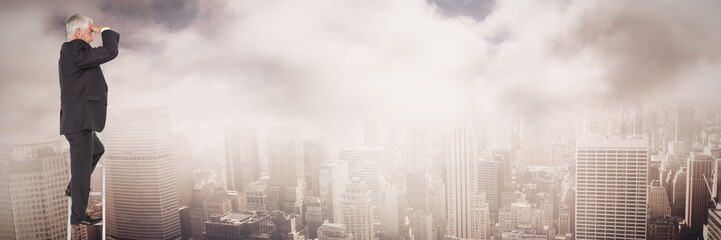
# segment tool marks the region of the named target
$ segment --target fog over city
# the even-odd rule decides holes
[[[167,181],[177,182],[173,199],[174,223],[158,220],[167,229],[157,235],[125,235],[121,229],[135,229],[121,218],[107,218],[111,238],[155,238],[214,239],[211,215],[255,211],[258,219],[291,219],[295,239],[321,239],[317,229],[327,219],[332,229],[342,224],[350,239],[511,239],[546,236],[550,239],[587,239],[620,237],[595,233],[582,204],[585,176],[598,176],[593,163],[606,156],[593,154],[613,148],[643,152],[626,159],[648,168],[638,186],[643,191],[644,217],[639,232],[624,232],[631,239],[665,239],[654,233],[656,218],[676,223],[673,236],[687,239],[714,234],[709,207],[693,211],[694,180],[708,185],[704,200],[716,203],[721,195],[721,176],[717,176],[721,127],[721,2],[709,0],[690,1],[648,1],[376,0],[362,1],[208,0],[73,0],[65,1],[0,1],[0,24],[6,35],[0,41],[0,160],[6,161],[2,179],[13,179],[12,171],[36,171],[37,164],[13,165],[25,159],[42,159],[50,148],[60,156],[67,153],[67,141],[59,133],[60,92],[58,70],[59,49],[66,40],[65,19],[79,12],[119,33],[119,57],[101,66],[108,86],[108,125],[102,134],[107,160],[130,161],[135,144],[156,150],[158,175],[177,176]],[[368,226],[342,222],[345,196],[368,191]],[[207,204],[227,193],[234,197],[232,210],[207,213]],[[129,195],[118,170],[107,187],[109,196]],[[714,169],[696,180],[689,169],[708,155]],[[348,180],[332,194],[324,192],[323,176]],[[0,237],[22,238],[11,222],[0,222]],[[67,174],[69,154],[56,161],[57,174]],[[348,177],[324,176],[324,169],[335,169],[337,161]],[[0,187],[0,196],[11,202],[19,191]],[[471,187],[453,178],[468,175],[477,184]],[[194,211],[204,216],[184,229],[184,215],[197,220]],[[107,171],[134,167],[109,161]],[[62,225],[44,236],[66,236]],[[651,208],[667,205],[669,214],[656,214]],[[97,33],[91,46],[102,46],[102,38]],[[455,196],[460,185],[469,196]],[[64,179],[46,188],[65,187]],[[650,203],[658,194],[666,204]],[[110,201],[108,205],[122,209],[123,203]],[[673,197],[682,192],[688,196],[681,201]],[[385,215],[390,205],[397,216]],[[154,178],[139,171],[137,178]],[[704,212],[703,219],[688,212]],[[58,149],[50,147],[55,140],[61,143]],[[621,206],[616,212],[634,212]],[[318,215],[308,216],[318,205]],[[273,216],[275,209],[287,215]],[[298,196],[289,199],[297,187]]]
[[[56,64],[60,45],[65,39],[63,21],[69,14],[80,12],[121,32],[120,58],[103,66],[109,88],[109,109],[155,106],[169,107],[173,116],[174,129],[204,128],[232,122],[305,121],[312,123],[380,116],[391,118],[449,114],[457,106],[471,101],[499,111],[530,101],[545,101],[565,111],[580,104],[592,106],[625,99],[647,99],[654,102],[689,98],[704,103],[718,103],[713,90],[720,86],[717,76],[721,45],[717,44],[721,38],[718,3],[711,1],[699,1],[692,4],[672,1],[619,3],[596,1],[552,1],[536,2],[448,1],[430,2],[405,0],[401,1],[319,1],[311,4],[288,1],[66,1],[61,2],[5,1],[1,16],[8,34],[0,43],[5,52],[1,66],[2,96],[2,134],[10,136],[29,133],[50,133],[57,130],[59,99]],[[101,44],[97,36],[93,45]]]

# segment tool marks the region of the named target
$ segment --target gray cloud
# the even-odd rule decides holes
[[[642,94],[657,86],[673,87],[693,74],[697,65],[717,66],[719,18],[710,12],[720,9],[716,4],[698,6],[652,5],[642,8],[633,4],[619,5],[560,0],[534,3],[511,1],[472,3],[487,6],[490,14],[474,20],[447,13],[437,14],[448,5],[418,1],[323,1],[312,4],[288,1],[207,1],[199,0],[165,7],[166,1],[42,2],[0,2],[0,21],[11,34],[0,41],[5,54],[0,60],[0,103],[2,136],[54,132],[58,129],[59,91],[57,79],[57,54],[65,36],[63,22],[68,15],[79,11],[121,32],[121,52],[118,58],[103,67],[109,86],[109,109],[168,106],[175,124],[182,127],[209,126],[234,122],[291,121],[323,122],[373,116],[450,116],[451,108],[469,100],[499,108],[520,109],[539,102],[562,107],[598,99],[626,97],[620,91],[630,86]],[[21,24],[9,24],[17,19],[27,19]]]
[[[632,98],[656,93],[660,90],[668,91],[688,80],[689,74],[702,64],[717,64],[721,53],[721,15],[717,14],[721,6],[718,2],[706,1],[699,1],[691,3],[674,1],[660,1],[650,5],[646,2],[632,1],[622,3],[602,2],[580,12],[578,21],[572,22],[567,31],[549,44],[552,54],[567,59],[572,59],[591,52],[598,60],[599,65],[604,71],[603,80],[609,84],[608,98]]]
[[[453,17],[458,16],[465,16],[470,17],[478,21],[482,21],[491,13],[496,2],[495,0],[428,0],[429,3],[433,4],[438,7],[439,11],[444,15]]]
[[[191,27],[197,27],[210,36],[221,30],[218,24],[231,20],[232,13],[228,11],[225,0],[186,0],[182,1],[166,0],[116,0],[88,1],[70,0],[72,1],[55,2],[49,3],[53,9],[48,9],[48,30],[61,36],[65,34],[64,22],[68,15],[79,13],[86,15],[94,19],[95,23],[110,26],[122,33],[123,47],[128,48],[137,48],[147,51],[157,51],[163,47],[163,43],[151,38],[149,31],[159,31],[178,32]]]
[[[477,82],[477,89],[491,88],[490,93],[499,108],[521,109],[541,102],[558,109],[570,109],[581,103],[588,104],[637,100],[655,101],[692,98],[701,91],[717,85],[714,76],[719,74],[707,69],[718,66],[721,53],[721,16],[717,14],[721,7],[716,1],[699,1],[692,4],[673,1],[640,2],[574,1],[557,0],[540,3],[522,3],[511,1],[499,1],[493,11],[484,21],[486,39],[492,43],[489,53],[492,57],[480,73],[484,80]],[[716,98],[713,102],[718,103],[721,98]]]

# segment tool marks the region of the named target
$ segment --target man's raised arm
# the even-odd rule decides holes
[[[77,49],[77,52],[75,56],[74,63],[80,68],[86,68],[95,67],[114,59],[118,54],[119,34],[102,25],[92,25],[92,32],[101,32],[103,45],[95,48],[93,48],[86,44]]]

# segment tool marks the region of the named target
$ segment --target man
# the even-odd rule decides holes
[[[66,22],[68,41],[63,44],[60,51],[59,66],[59,80],[61,92],[60,133],[69,141],[71,162],[71,179],[65,194],[72,197],[72,205],[71,224],[79,224],[90,225],[100,223],[102,219],[94,219],[86,214],[90,190],[90,177],[98,161],[104,152],[104,147],[94,132],[103,131],[106,121],[107,99],[107,86],[100,65],[114,59],[118,54],[119,34],[102,25],[94,25],[92,19],[79,14],[69,16]],[[93,32],[102,34],[103,46],[94,48],[89,45],[93,38]]]

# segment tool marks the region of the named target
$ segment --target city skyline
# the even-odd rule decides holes
[[[107,127],[98,134],[106,151],[90,181],[93,194],[88,215],[103,216],[103,225],[73,229],[84,238],[97,239],[105,232],[108,239],[287,239],[352,240],[519,239],[552,240],[615,239],[713,239],[721,234],[721,77],[721,4],[713,0],[634,2],[563,0],[524,2],[508,0],[478,0],[318,1],[311,3],[276,0],[133,0],[60,1],[3,1],[0,5],[0,21],[9,33],[0,42],[0,160],[0,239],[54,239],[66,237],[67,200],[63,191],[69,178],[69,145],[58,133],[60,102],[57,71],[58,50],[65,39],[64,18],[78,12],[120,33],[118,58],[101,66],[107,85]],[[103,40],[96,36],[91,46],[100,46]]]

